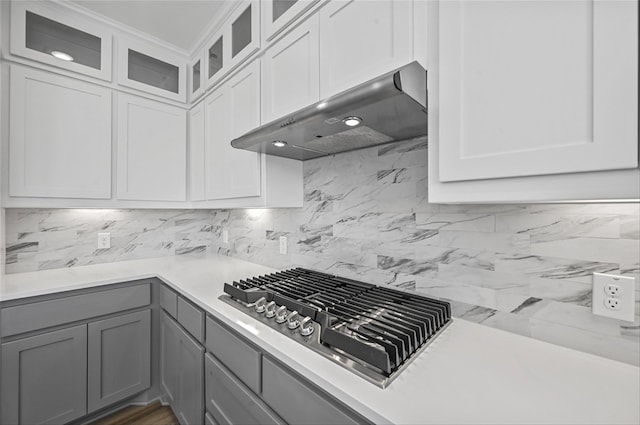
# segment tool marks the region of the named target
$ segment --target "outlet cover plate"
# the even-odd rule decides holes
[[[593,278],[592,307],[593,314],[612,318],[630,322],[634,322],[635,316],[635,297],[636,289],[635,278],[626,276],[598,273],[594,273]],[[605,307],[605,299],[612,298],[619,300],[621,305],[620,309],[615,311]],[[618,285],[621,289],[617,295],[612,297],[605,292],[605,285],[612,284]]]
[[[98,237],[97,246],[98,249],[109,249],[110,247],[110,233],[98,233]]]

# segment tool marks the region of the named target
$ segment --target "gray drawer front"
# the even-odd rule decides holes
[[[314,390],[305,383],[268,359],[263,357],[263,399],[275,412],[287,422],[293,424],[353,424],[364,423],[363,419],[358,420],[345,412],[324,396]]]
[[[164,285],[160,285],[160,306],[168,313],[173,317],[177,319],[177,301],[178,297],[176,293]]]
[[[181,297],[178,297],[177,306],[177,320],[189,333],[199,341],[203,343],[205,334],[204,331],[204,312]]]
[[[211,415],[207,412],[205,415],[205,425],[218,425],[214,420]]]
[[[261,390],[261,353],[242,341],[239,337],[235,335],[215,321],[208,317],[206,321],[206,348],[218,359],[234,374],[255,393],[259,394]]]
[[[284,422],[253,393],[247,388],[231,373],[208,353],[205,358],[206,388],[205,392],[206,408],[214,420],[219,424],[283,424]]]
[[[2,326],[1,331],[2,338],[8,336],[87,319],[149,305],[150,301],[150,283],[107,290],[26,304],[12,307],[3,308],[0,313]]]

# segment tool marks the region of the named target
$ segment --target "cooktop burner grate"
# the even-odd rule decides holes
[[[225,285],[225,294],[221,298],[229,302],[229,296],[235,301],[230,303],[275,328],[352,369],[383,387],[388,383],[451,322],[451,311],[449,303],[419,295],[374,285],[302,268],[297,268],[262,276],[245,279]]]

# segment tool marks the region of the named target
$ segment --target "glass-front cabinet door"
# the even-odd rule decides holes
[[[266,0],[261,2],[262,28],[262,36],[263,42],[270,41],[285,28],[299,17],[312,6],[318,2],[318,0]]]
[[[186,66],[184,58],[153,46],[120,38],[118,54],[118,84],[150,93],[177,101],[186,102]]]
[[[189,70],[190,74],[189,85],[189,98],[191,102],[197,100],[204,92],[204,77],[206,74],[204,69],[204,65],[205,61],[203,56],[201,55],[192,60]]]
[[[211,87],[217,84],[226,75],[259,49],[260,45],[260,2],[255,0],[241,0],[223,27],[212,37],[207,45],[205,54],[207,65],[207,87]]]
[[[225,38],[224,34],[219,34],[214,37],[214,41],[210,45],[206,52],[207,66],[207,81],[211,82],[217,80],[222,76],[224,67],[226,60],[225,50]]]
[[[11,3],[11,37],[10,50],[12,54],[108,81],[111,81],[112,36],[110,32],[85,21],[80,17],[66,11],[59,10],[56,5],[39,2],[24,1]]]

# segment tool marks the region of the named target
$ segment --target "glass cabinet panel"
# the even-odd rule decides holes
[[[50,55],[61,61],[73,62],[99,70],[101,69],[101,38],[63,24],[26,10],[25,43],[27,48]]]
[[[293,6],[298,0],[272,0],[272,22],[274,22],[283,14]]]
[[[179,93],[179,67],[143,54],[132,49],[128,49],[128,79],[159,88],[175,93]]]
[[[201,70],[200,72],[201,63],[199,59],[193,66],[192,69],[192,93],[196,93],[195,92],[200,89],[201,83]]]
[[[252,41],[252,26],[251,28],[252,21],[251,17],[252,9],[250,4],[245,11],[232,23],[232,57],[234,57],[245,47]]]
[[[209,64],[208,77],[210,78],[216,74],[223,66],[223,37],[221,36],[212,46],[209,50],[208,54],[209,58]]]

